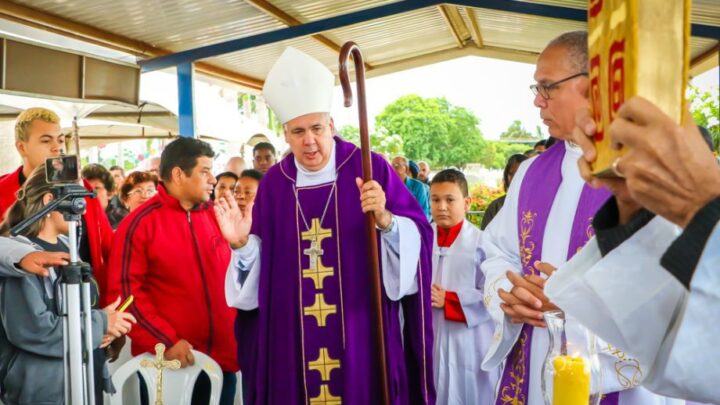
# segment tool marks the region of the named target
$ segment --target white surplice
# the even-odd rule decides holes
[[[717,227],[707,244],[693,277],[689,291],[671,274],[660,266],[660,258],[679,233],[679,229],[662,218],[656,217],[627,240],[603,257],[594,240],[575,257],[552,276],[546,286],[546,292],[550,298],[597,333],[601,337],[638,357],[642,363],[651,365],[644,373],[643,385],[657,393],[701,402],[720,403],[720,350],[715,342],[720,334],[720,259],[720,231]]]
[[[483,303],[484,276],[479,266],[484,259],[484,253],[481,248],[482,231],[466,220],[463,224],[457,238],[450,247],[437,247],[437,225],[433,224],[434,237],[433,256],[433,283],[457,294],[466,322],[459,322],[445,319],[444,309],[433,308],[434,348],[433,352],[434,372],[438,404],[476,405],[490,403],[494,398],[495,387],[499,376],[499,368],[489,371],[481,371],[481,363],[492,339],[493,323]]]
[[[512,286],[506,275],[507,270],[522,274],[522,269],[519,254],[518,223],[518,198],[521,185],[527,171],[536,158],[532,158],[522,163],[513,179],[503,207],[487,228],[483,236],[483,249],[487,256],[482,265],[482,270],[485,275],[485,304],[495,324],[493,342],[483,362],[483,369],[489,370],[502,365],[520,335],[522,325],[512,324],[501,310],[498,289],[511,290]],[[584,183],[578,172],[577,161],[581,154],[580,148],[565,141],[566,152],[561,165],[562,181],[552,204],[544,231],[541,260],[559,268],[566,262],[573,221]],[[684,403],[654,394],[641,387],[633,388],[639,384],[643,370],[648,367],[637,359],[601,341],[599,345],[600,359],[604,374],[602,392],[621,391],[619,405],[679,405]],[[544,405],[541,386],[541,367],[548,350],[548,331],[544,328],[535,328],[532,336],[529,375],[529,391],[526,405]],[[577,321],[568,318],[566,329],[579,327]]]
[[[390,232],[382,233],[380,254],[382,266],[384,290],[389,299],[397,301],[407,295],[415,294],[418,290],[417,271],[421,247],[420,234],[414,222],[408,218],[395,215],[396,221]],[[262,243],[259,237],[251,234],[245,247],[233,250],[232,257],[226,276],[225,285],[226,300],[229,306],[244,310],[251,310],[258,307],[258,294],[260,270],[260,254]],[[331,183],[336,180],[335,143],[333,142],[331,155],[325,167],[317,171],[307,171],[296,159],[297,174],[296,183],[299,188]]]

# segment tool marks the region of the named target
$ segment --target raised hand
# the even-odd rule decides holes
[[[630,194],[634,200],[649,210],[684,228],[701,208],[720,195],[720,167],[686,107],[684,125],[679,125],[652,103],[640,97],[634,97],[624,103],[618,112],[618,116],[609,127],[608,132],[614,143],[623,144],[629,151],[617,161],[616,167],[625,177]]]
[[[605,187],[612,192],[616,200],[619,212],[619,220],[620,224],[625,224],[639,211],[641,207],[639,203],[632,198],[624,178],[601,178],[595,177],[592,173],[591,164],[597,159],[597,151],[593,139],[597,128],[589,109],[581,109],[576,115],[576,127],[574,128],[571,140],[582,149],[583,155],[579,158],[578,163],[579,170],[583,179],[595,188]]]
[[[224,238],[228,241],[233,249],[236,249],[245,246],[249,237],[252,225],[252,210],[254,203],[249,203],[244,212],[238,206],[236,201],[230,192],[226,191],[224,195],[220,196],[215,202],[214,209],[217,221]]]

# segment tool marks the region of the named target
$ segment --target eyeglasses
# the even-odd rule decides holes
[[[128,191],[128,196],[131,196],[136,194],[139,195],[146,197],[152,197],[157,193],[157,189],[136,189],[129,192]]]
[[[549,84],[534,84],[529,86],[532,92],[536,97],[539,93],[545,100],[550,100],[550,90],[555,88],[562,83],[581,76],[588,76],[588,72],[581,72],[559,80]]]

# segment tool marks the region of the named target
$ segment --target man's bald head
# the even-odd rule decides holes
[[[239,156],[232,156],[227,162],[225,167],[225,171],[231,172],[239,176],[245,169],[245,162],[243,158]]]

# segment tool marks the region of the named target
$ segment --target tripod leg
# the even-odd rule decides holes
[[[82,306],[84,322],[84,345],[86,372],[85,380],[87,395],[87,404],[91,405],[95,405],[95,387],[94,380],[95,376],[94,369],[94,353],[92,341],[92,315],[90,283],[89,283],[88,279],[84,279],[82,284]]]
[[[69,353],[70,379],[70,389],[71,405],[82,405],[84,397],[83,381],[83,362],[82,339],[81,307],[80,298],[80,284],[66,284],[67,297],[66,295],[68,314],[67,318],[68,322]]]
[[[61,293],[57,296],[63,297],[62,302],[62,311],[63,333],[63,356],[64,372],[65,404],[72,404],[70,396],[71,391],[70,386],[69,346],[69,338],[68,305],[67,300],[63,298],[67,296],[67,284],[62,284],[59,289]]]

